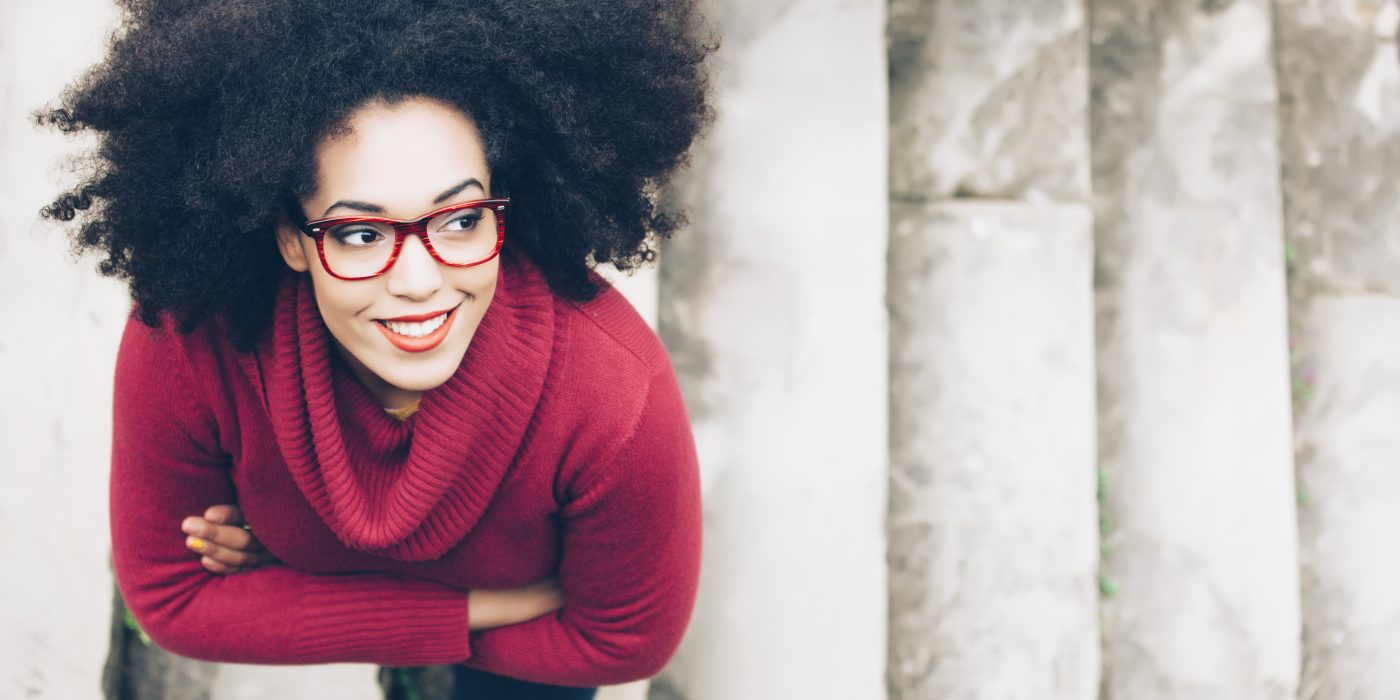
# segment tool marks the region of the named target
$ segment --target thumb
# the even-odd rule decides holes
[[[239,508],[233,504],[222,504],[213,506],[205,511],[205,519],[218,524],[224,524],[237,525],[242,524],[242,517]]]

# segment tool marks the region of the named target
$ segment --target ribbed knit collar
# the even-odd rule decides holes
[[[390,416],[336,355],[316,304],[309,275],[287,272],[279,287],[271,336],[258,350],[266,402],[278,443],[297,486],[345,546],[396,560],[415,561],[437,559],[469,533],[484,512],[518,450],[542,393],[554,337],[553,299],[541,272],[522,255],[503,253],[496,292],[455,374],[444,384],[423,394],[420,411],[401,422]]]

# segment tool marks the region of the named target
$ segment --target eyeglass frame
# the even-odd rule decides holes
[[[417,235],[426,249],[436,262],[451,267],[459,268],[470,267],[486,263],[498,256],[503,246],[505,227],[505,211],[510,202],[510,197],[488,198],[447,205],[415,219],[400,220],[373,216],[351,216],[331,217],[307,221],[298,203],[288,195],[284,203],[292,223],[303,234],[314,239],[323,269],[334,278],[350,281],[355,281],[374,278],[388,271],[395,263],[401,252],[406,235]],[[376,272],[361,276],[344,276],[333,271],[324,252],[324,237],[330,228],[353,223],[378,223],[390,225],[396,233],[394,247],[384,266]],[[480,260],[467,263],[454,263],[444,260],[434,248],[427,227],[428,222],[441,214],[456,210],[471,208],[490,208],[495,213],[497,229],[497,240],[491,253]]]

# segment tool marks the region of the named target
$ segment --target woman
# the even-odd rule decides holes
[[[262,0],[129,2],[109,55],[39,120],[98,137],[97,165],[86,181],[45,208],[48,218],[79,220],[75,246],[105,254],[100,270],[128,281],[135,302],[116,367],[111,505],[114,569],[125,602],[151,639],[171,652],[208,660],[280,664],[370,662],[388,665],[464,664],[464,683],[537,697],[591,697],[593,687],[653,676],[674,653],[690,616],[698,581],[701,524],[697,464],[684,408],[666,352],[635,311],[588,267],[598,261],[629,267],[652,258],[646,235],[668,236],[679,223],[659,208],[655,194],[680,164],[708,114],[701,42],[689,4],[666,1],[563,3]],[[245,524],[257,538],[231,538],[199,514]],[[235,576],[218,561],[267,551]],[[211,540],[179,535],[186,524]]]

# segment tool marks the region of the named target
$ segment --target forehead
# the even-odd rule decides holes
[[[489,185],[484,149],[477,126],[469,116],[455,106],[424,98],[413,98],[392,104],[372,102],[358,108],[348,116],[344,130],[324,140],[317,147],[317,199],[331,200],[349,197],[390,204],[399,199],[417,200],[435,196],[444,189],[471,177]]]

